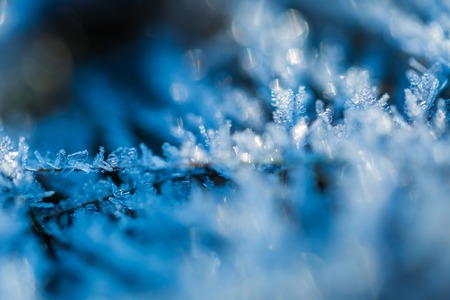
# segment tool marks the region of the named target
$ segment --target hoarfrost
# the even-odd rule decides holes
[[[443,298],[449,294],[447,279],[450,272],[448,226],[450,179],[449,96],[450,37],[449,6],[446,1],[334,1],[309,1],[231,1],[225,13],[231,24],[194,50],[178,51],[166,46],[160,53],[149,53],[151,66],[159,64],[148,79],[163,99],[157,108],[118,89],[105,76],[88,69],[82,77],[88,84],[81,92],[83,119],[68,113],[60,133],[77,131],[86,143],[75,149],[45,152],[40,139],[48,128],[38,124],[33,145],[2,132],[0,150],[0,276],[8,279],[0,284],[0,294],[7,299],[31,299],[51,297],[94,298],[220,298],[342,299],[377,298]],[[92,159],[87,152],[97,148],[96,141],[86,138],[88,130],[104,132],[98,152]],[[219,1],[207,0],[208,6],[217,7]],[[329,20],[327,29],[316,25]],[[188,67],[181,67],[183,59],[187,59]],[[146,145],[137,142],[147,136]],[[286,10],[288,3],[297,8]],[[404,57],[415,56],[407,63]],[[157,148],[162,144],[162,155]]]

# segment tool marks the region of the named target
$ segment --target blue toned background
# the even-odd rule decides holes
[[[444,299],[450,296],[450,239],[448,234],[450,157],[449,125],[450,3],[444,0],[313,0],[309,1],[215,0],[58,1],[0,0],[0,246],[0,299],[385,299]]]

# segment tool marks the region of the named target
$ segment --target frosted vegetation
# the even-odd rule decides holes
[[[41,120],[29,139],[14,137],[5,123],[0,148],[0,277],[1,299],[39,299],[43,298],[90,299],[124,299],[140,297],[147,299],[304,299],[441,298],[450,294],[450,222],[450,156],[449,121],[450,13],[449,1],[335,1],[319,0],[298,5],[284,1],[231,1],[226,5],[219,1],[207,1],[211,6],[226,12],[231,20],[227,28],[198,49],[183,52],[163,45],[149,50],[142,63],[147,72],[162,72],[147,83],[161,92],[161,106],[155,107],[123,94],[94,70],[87,68],[83,76],[88,79],[77,103],[62,115]],[[165,142],[160,150],[142,143],[134,128],[138,127],[143,134]],[[340,26],[336,32],[319,26],[323,19]],[[103,132],[102,146],[96,152],[95,130]],[[315,24],[304,17],[301,8],[313,17]],[[59,137],[51,132],[57,125]],[[60,142],[67,150],[58,150]]]

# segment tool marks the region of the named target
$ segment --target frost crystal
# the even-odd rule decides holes
[[[281,126],[288,130],[289,130],[304,116],[306,112],[306,108],[309,103],[309,96],[306,91],[304,85],[298,88],[298,93],[294,96],[293,90],[289,89],[285,90],[280,88],[272,90],[272,105],[276,108],[273,114],[273,118],[276,123]]]
[[[405,91],[406,97],[406,101],[407,109],[411,117],[424,116],[430,109],[434,103],[440,87],[440,83],[437,77],[433,74],[433,70],[437,67],[431,69],[426,71],[423,75],[419,75],[416,71],[410,70],[406,73],[410,82],[410,88]]]
[[[116,168],[132,168],[136,165],[137,159],[137,150],[134,148],[120,148],[115,151],[109,155],[106,161],[111,167]]]

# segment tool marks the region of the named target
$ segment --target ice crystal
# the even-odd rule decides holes
[[[305,116],[306,111],[309,100],[309,96],[306,91],[304,86],[300,86],[295,96],[291,89],[284,90],[280,88],[272,91],[273,105],[276,108],[273,114],[273,118],[276,123],[288,130],[290,130],[299,121],[301,117]]]

